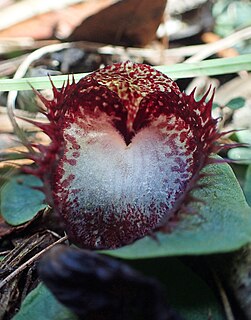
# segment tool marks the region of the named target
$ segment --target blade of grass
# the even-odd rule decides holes
[[[247,71],[251,71],[251,53],[231,58],[221,58],[203,61],[198,63],[181,63],[169,66],[157,66],[156,69],[166,74],[172,78],[186,78],[204,75],[208,75],[208,76],[224,74],[234,73],[245,70]],[[31,85],[36,89],[44,89],[51,88],[51,84],[48,77],[32,77],[34,78],[11,79],[0,79],[0,91],[25,90],[31,90]],[[52,76],[51,79],[56,87],[61,87],[64,81],[68,80],[68,75],[62,75],[58,76]],[[76,81],[87,75],[87,73],[81,73],[77,74],[73,74]]]
[[[25,153],[11,152],[7,153],[9,152],[0,152],[0,162],[3,161],[10,161],[23,159],[27,159],[27,155]]]

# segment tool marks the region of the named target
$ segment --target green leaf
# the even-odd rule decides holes
[[[214,103],[213,101],[212,109],[216,109],[217,108],[221,106],[217,103],[215,101]]]
[[[165,288],[167,295],[168,304],[182,316],[187,320],[200,320],[205,319],[224,320],[225,318],[223,311],[213,292],[204,281],[191,270],[176,258],[159,258],[157,259],[149,259],[145,260],[131,261],[130,265],[144,273],[159,280]]]
[[[243,143],[250,144],[251,147],[251,129],[245,129],[247,130],[242,130],[238,131],[235,133],[237,137],[239,142]]]
[[[237,30],[243,29],[251,24],[250,19],[251,14],[251,10],[250,1],[226,0],[222,0],[218,1],[215,1],[212,8],[212,13],[214,20],[214,32],[223,38],[233,33]]]
[[[241,97],[237,97],[232,99],[225,105],[228,107],[232,109],[232,110],[236,110],[242,108],[245,104],[245,99]]]
[[[247,203],[248,201],[249,206],[251,206],[251,163],[248,167],[246,174],[244,186],[244,193],[246,197]]]
[[[164,73],[168,76],[172,78],[183,78],[199,76],[206,75],[216,75],[232,73],[242,71],[242,70],[251,71],[251,53],[231,58],[224,58],[212,59],[195,63],[181,63],[169,66],[156,66],[156,69]],[[31,90],[31,85],[36,89],[44,89],[51,88],[51,84],[48,77],[30,77],[32,78],[12,79],[0,79],[0,91],[23,90]],[[68,80],[68,75],[61,75],[57,76],[51,76],[52,81],[57,88],[62,87],[63,83]],[[81,73],[77,74],[73,74],[76,81],[87,75],[87,73]]]
[[[65,307],[55,299],[55,298],[52,294],[43,284],[39,284],[34,290],[29,293],[23,302],[19,311],[11,320],[77,320],[78,318],[74,315]]]
[[[38,187],[42,185],[41,180],[33,176],[21,174],[11,177],[9,181],[2,187],[0,195],[1,197],[1,213],[6,222],[12,225],[16,226],[24,223],[32,219],[41,210],[46,207],[46,204],[44,203],[45,197],[43,193],[31,187]]]
[[[136,268],[142,272],[151,276],[158,278],[165,287],[168,295],[167,298],[169,305],[182,315],[186,320],[195,320],[208,319],[210,314],[214,320],[224,320],[223,312],[213,293],[203,280],[201,279],[188,268],[176,259],[156,259],[154,260],[136,261],[131,262],[132,267]],[[71,313],[68,309],[58,302],[52,294],[43,284],[39,284],[37,288],[30,292],[22,304],[20,310],[11,320],[77,320],[77,317]]]
[[[150,237],[146,237],[137,241],[133,244],[114,250],[104,251],[108,254],[123,258],[131,259],[194,254],[206,254],[231,251],[236,250],[245,245],[251,241],[251,208],[247,205],[244,195],[234,174],[231,168],[228,164],[214,164],[206,167],[203,172],[214,175],[202,179],[201,182],[208,185],[194,192],[194,196],[205,201],[205,204],[201,203],[192,203],[188,206],[196,210],[198,214],[187,214],[181,219],[171,233],[156,233],[157,241]]]
[[[237,162],[240,164],[250,164],[251,162],[251,148],[243,147],[237,147],[239,148],[235,148],[228,151],[228,158]]]

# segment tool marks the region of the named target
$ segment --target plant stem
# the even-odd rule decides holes
[[[205,75],[209,76],[216,75],[234,73],[245,70],[247,71],[251,71],[251,54],[246,54],[231,58],[221,58],[208,60],[197,63],[181,63],[169,66],[156,66],[156,69],[166,74],[172,78],[186,78]],[[0,79],[0,91],[25,90],[31,90],[31,85],[37,90],[51,88],[51,84],[48,77],[31,77],[33,78],[11,79]],[[61,75],[57,76],[51,76],[51,79],[56,87],[62,87],[63,83],[68,79],[69,75]],[[73,74],[76,81],[87,75],[87,73],[81,73],[77,74]]]

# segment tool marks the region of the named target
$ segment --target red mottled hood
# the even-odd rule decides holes
[[[40,96],[47,109],[45,113],[50,124],[38,124],[51,139],[51,144],[47,146],[37,145],[38,152],[30,156],[38,164],[36,169],[24,169],[40,177],[44,183],[44,188],[48,201],[63,219],[70,239],[85,248],[113,248],[128,244],[143,236],[151,234],[157,229],[166,229],[180,208],[187,200],[190,192],[199,179],[201,170],[208,162],[208,157],[216,148],[215,141],[220,136],[216,128],[217,121],[211,117],[212,98],[206,103],[206,94],[200,101],[196,102],[193,94],[187,95],[181,92],[175,82],[152,67],[127,61],[109,66],[94,72],[76,83],[68,84],[59,91],[53,86],[54,98],[49,101]]]

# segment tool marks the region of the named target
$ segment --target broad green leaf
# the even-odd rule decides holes
[[[19,311],[11,320],[77,320],[77,317],[71,313],[68,309],[58,302],[52,294],[43,284],[39,284],[34,290],[29,293],[23,302]]]
[[[229,159],[236,161],[240,164],[250,164],[251,162],[251,148],[243,147],[237,147],[239,148],[235,148],[228,151],[228,155]]]
[[[0,195],[1,197],[1,213],[6,222],[12,225],[16,226],[24,223],[30,220],[42,209],[46,207],[45,201],[45,197],[43,193],[31,187],[38,187],[42,185],[42,181],[33,176],[21,174],[11,177],[9,181],[2,187]]]
[[[238,131],[235,133],[239,141],[242,143],[250,144],[251,147],[251,129],[245,129],[247,130],[242,130]]]
[[[145,260],[144,263],[137,261],[132,261],[131,265],[144,273],[156,278],[166,287],[167,297],[168,304],[173,308],[187,320],[195,320],[208,319],[210,314],[214,320],[224,320],[223,312],[211,290],[203,281],[188,268],[176,259],[156,259],[154,260]],[[58,302],[47,288],[43,284],[39,284],[37,288],[32,291],[26,298],[22,304],[20,310],[11,320],[75,320],[77,319],[68,309]]]
[[[225,320],[224,312],[212,291],[205,282],[190,269],[177,259],[175,258],[159,258],[157,259],[150,259],[134,261],[130,261],[130,265],[144,273],[159,280],[164,287],[167,294],[167,300],[169,305],[187,320],[200,320],[204,319]]]
[[[183,78],[199,76],[206,75],[216,75],[232,73],[244,70],[251,71],[251,53],[231,58],[224,58],[212,59],[195,63],[181,63],[169,66],[161,65],[163,66],[156,66],[156,69],[164,73],[168,76],[172,78]],[[51,84],[48,77],[30,77],[32,78],[12,79],[0,79],[0,91],[23,90],[31,90],[31,85],[36,89],[42,89],[51,88]],[[63,83],[69,79],[68,75],[61,75],[57,76],[51,76],[51,79],[56,87],[62,87]],[[87,73],[81,73],[77,74],[73,74],[76,81],[87,75]]]
[[[244,186],[244,193],[246,197],[246,199],[249,205],[251,206],[251,163],[248,167],[246,174]]]
[[[150,237],[146,237],[137,241],[133,244],[114,250],[104,251],[107,253],[114,256],[131,259],[180,255],[205,254],[234,251],[251,242],[251,209],[247,204],[244,195],[232,170],[228,164],[216,164],[207,166],[204,170],[205,173],[212,174],[213,176],[204,178],[201,182],[209,185],[193,192],[195,197],[205,201],[205,204],[201,203],[191,203],[190,207],[196,210],[198,214],[185,214],[170,233],[156,233],[157,241]]]
[[[245,99],[241,97],[237,97],[232,99],[225,105],[228,107],[232,109],[232,110],[236,110],[242,108],[245,104]]]

